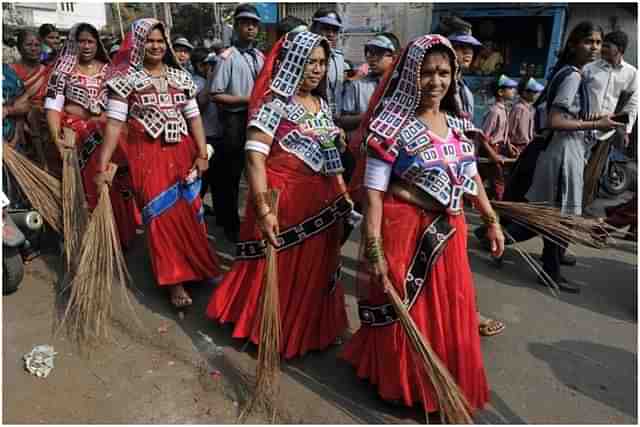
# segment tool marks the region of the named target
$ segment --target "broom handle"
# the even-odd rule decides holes
[[[75,148],[76,144],[76,135],[74,130],[70,128],[64,126],[63,131],[63,145],[61,148],[67,149],[71,149]]]

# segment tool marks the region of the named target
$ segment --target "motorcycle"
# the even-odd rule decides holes
[[[3,250],[3,295],[11,294],[19,288],[24,276],[24,264],[22,258],[21,251],[29,247],[30,243],[27,239],[23,230],[33,232],[40,230],[43,224],[42,216],[37,212],[31,209],[12,209],[10,201],[4,192],[0,192],[0,204],[2,208]]]
[[[615,196],[624,193],[631,185],[631,179],[630,172],[627,167],[630,160],[624,153],[623,151],[612,144],[610,148],[601,182],[602,188],[608,193]]]

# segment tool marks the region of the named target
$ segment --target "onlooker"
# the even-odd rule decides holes
[[[278,39],[287,33],[292,32],[308,31],[308,27],[305,21],[297,17],[292,15],[288,15],[288,16],[279,21],[277,27]]]
[[[214,41],[214,34],[212,30],[208,30],[206,34],[206,36],[203,40],[203,47],[208,50],[210,50],[212,45]]]
[[[194,68],[191,62],[191,54],[194,48],[187,38],[183,37],[179,37],[174,40],[173,44],[176,55],[181,66],[192,75],[194,74]]]
[[[490,194],[496,200],[502,200],[502,196],[504,191],[504,179],[503,160],[500,155],[505,153],[507,148],[509,132],[507,111],[506,110],[505,101],[513,99],[515,95],[515,89],[518,84],[513,80],[502,74],[496,81],[494,90],[495,102],[489,109],[484,118],[482,128],[486,139],[484,139],[484,149],[493,163],[489,165]]]
[[[482,48],[482,44],[472,35],[470,23],[466,28],[453,28],[454,32],[448,35],[448,37],[456,53],[458,61],[460,65],[460,69],[456,77],[458,92],[456,98],[460,105],[465,117],[469,120],[473,121],[474,117],[474,106],[475,104],[473,94],[466,83],[463,77],[463,73],[469,70],[476,54],[479,49]],[[460,20],[461,24],[468,24],[464,21]]]
[[[518,90],[520,99],[513,107],[509,115],[509,134],[506,154],[511,158],[517,158],[527,145],[533,140],[534,134],[534,118],[535,110],[533,105],[543,88],[545,87],[532,78],[521,80],[518,86]]]
[[[39,27],[38,33],[42,44],[42,51],[40,61],[41,62],[46,65],[52,63],[56,58],[61,46],[61,42],[60,35],[56,27],[52,24],[44,24]]]
[[[240,223],[238,212],[239,183],[244,167],[244,145],[246,140],[247,112],[249,101],[256,79],[264,64],[264,56],[255,46],[261,18],[256,8],[249,4],[241,4],[235,9],[234,16],[235,44],[222,54],[211,85],[212,100],[220,106],[224,137],[223,143],[219,145],[214,167],[215,182],[219,183],[214,203],[217,208],[216,223],[225,229],[225,237],[236,242]]]
[[[334,120],[338,118],[342,110],[342,103],[344,72],[344,56],[342,51],[336,48],[338,39],[338,35],[343,27],[341,18],[337,12],[332,8],[322,7],[315,12],[312,19],[311,31],[321,35],[328,39],[331,47],[331,54],[328,63],[327,80],[328,88],[328,97],[331,110],[334,116]]]
[[[634,66],[629,64],[623,59],[628,43],[628,35],[620,30],[608,34],[604,37],[600,59],[586,65],[583,70],[584,80],[594,106],[594,112],[599,115],[616,113],[628,114],[628,121],[621,135],[626,147],[629,142],[629,137],[637,116],[638,100],[638,83],[637,70]],[[611,131],[605,132],[596,132],[596,139],[602,141],[616,137],[616,133]]]
[[[214,157],[216,147],[219,145],[222,135],[222,130],[219,122],[217,105],[211,101],[208,89],[211,85],[214,76],[216,59],[214,54],[209,54],[206,48],[196,48],[193,52],[191,59],[195,71],[193,75],[194,82],[197,88],[197,92],[196,97],[203,122],[207,144],[211,146],[214,150]],[[212,198],[214,198],[214,181],[212,173],[214,158],[213,156],[209,160],[210,168],[204,172],[202,185],[200,194],[204,201],[204,197],[208,189],[211,188]],[[212,210],[208,205],[204,205],[205,214],[212,214]]]

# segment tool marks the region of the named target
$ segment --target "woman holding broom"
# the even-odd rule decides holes
[[[108,55],[101,42],[97,30],[90,24],[80,23],[71,28],[67,41],[55,64],[49,80],[45,103],[51,139],[61,151],[64,143],[63,128],[69,128],[75,132],[78,155],[78,162],[81,170],[84,189],[89,208],[93,210],[97,204],[98,196],[94,179],[98,168],[99,154],[102,148],[103,136],[106,119],[104,113],[107,101],[107,92],[104,80],[110,61]],[[122,248],[127,248],[136,236],[135,209],[127,160],[123,147],[117,146],[112,160],[120,167],[110,192],[112,206]]]
[[[18,77],[24,84],[24,88],[31,106],[26,115],[25,140],[25,148],[28,156],[43,168],[48,162],[48,154],[55,154],[55,150],[48,150],[48,138],[47,125],[43,107],[43,102],[51,67],[40,64],[41,42],[36,33],[29,30],[23,30],[18,33],[17,42],[21,58],[19,62],[10,65]]]
[[[473,131],[473,125],[463,117],[455,98],[458,66],[455,52],[447,39],[439,35],[425,35],[411,42],[394,65],[394,73],[389,73],[376,90],[363,124],[367,126],[368,135],[365,141],[368,154],[364,184],[367,189],[363,270],[357,278],[361,327],[347,344],[342,356],[356,368],[357,375],[376,384],[381,398],[410,406],[421,401],[427,412],[444,411],[438,403],[440,399],[425,373],[423,361],[414,355],[412,344],[385,290],[391,285],[402,299],[416,328],[449,371],[473,411],[482,408],[488,400],[488,390],[482,359],[474,290],[467,252],[467,226],[463,210],[463,196],[472,196],[485,222],[494,255],[502,254],[504,240],[497,218],[490,205],[477,170],[472,141],[465,136]]]
[[[168,33],[163,23],[154,19],[141,19],[134,22],[131,29],[114,60],[114,64],[106,83],[108,89],[107,120],[103,146],[99,159],[95,181],[99,187],[108,181],[105,171],[119,143],[119,135],[127,125],[127,139],[123,144],[127,153],[136,201],[142,212],[153,271],[158,285],[169,290],[171,304],[179,308],[193,304],[191,298],[184,287],[184,283],[216,280],[220,274],[216,258],[209,245],[199,191],[201,173],[209,166],[203,127],[195,96],[196,87],[190,75],[181,68],[171,47]]]
[[[342,173],[343,169],[337,145],[344,135],[334,124],[326,97],[327,58],[330,54],[330,46],[324,37],[308,32],[287,33],[273,48],[257,81],[250,102],[246,152],[249,192],[246,217],[241,226],[234,266],[214,293],[207,308],[207,315],[221,323],[234,322],[233,338],[249,338],[253,343],[261,345],[261,312],[266,265],[265,248],[266,240],[277,249],[279,322],[281,329],[280,354],[289,359],[312,350],[324,349],[339,339],[347,326],[343,286],[336,278],[343,219],[351,213],[352,205],[346,193]],[[279,190],[278,216],[267,202],[267,189]]]

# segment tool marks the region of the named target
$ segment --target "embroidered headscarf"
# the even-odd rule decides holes
[[[328,40],[321,36],[304,30],[303,32],[290,32],[283,36],[274,46],[267,57],[261,72],[256,81],[251,97],[249,107],[249,118],[258,111],[263,104],[275,96],[287,101],[294,96],[304,77],[304,69],[314,48],[319,46],[323,47],[328,56],[331,52]],[[313,93],[326,100],[326,81],[327,77],[326,72],[324,77]]]
[[[95,34],[98,34],[97,30],[91,24],[85,23],[78,23],[73,26],[70,31],[67,39],[55,63],[54,68],[56,72],[68,74],[72,73],[78,62],[78,58],[80,51],[79,45],[77,38],[82,27],[89,27],[95,31]],[[107,52],[99,37],[96,39],[97,47],[95,58],[106,64],[110,64],[111,62]]]
[[[424,35],[410,42],[383,81],[374,94],[367,115],[363,121],[369,131],[384,139],[394,138],[406,123],[414,117],[421,100],[420,78],[423,59],[430,50],[437,46],[444,46],[452,60],[453,65],[452,76],[457,76],[458,66],[455,53],[448,39],[440,35]],[[447,111],[457,116],[461,113],[454,97],[457,90],[456,78],[452,78],[450,87],[442,102],[442,109]]]
[[[113,65],[109,74],[108,79],[117,74],[126,74],[131,70],[140,71],[143,69],[145,54],[145,46],[147,38],[150,32],[157,28],[163,35],[167,48],[164,60],[164,63],[178,69],[183,70],[172,47],[169,31],[165,24],[160,21],[153,18],[143,18],[133,22],[131,29],[127,34],[118,51],[113,58]]]

